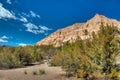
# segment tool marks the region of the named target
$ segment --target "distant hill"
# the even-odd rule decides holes
[[[81,39],[89,38],[91,33],[94,31],[95,32],[97,32],[98,31],[101,24],[102,23],[106,25],[107,24],[108,24],[112,25],[113,24],[119,28],[120,28],[120,22],[114,19],[110,19],[102,15],[96,14],[93,18],[84,23],[77,23],[62,29],[58,30],[45,38],[42,40],[36,43],[37,46],[46,45],[54,45],[56,47],[63,45],[65,42],[75,42],[78,37],[81,37]],[[85,32],[89,34],[90,35],[86,35]]]
[[[0,46],[4,48],[7,47],[11,47],[13,46],[5,45],[0,45]]]

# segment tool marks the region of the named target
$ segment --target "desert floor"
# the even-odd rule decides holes
[[[59,67],[52,67],[48,66],[47,62],[45,62],[45,63],[37,65],[25,67],[26,68],[21,68],[6,70],[0,70],[0,80],[66,80],[65,77],[65,72]],[[39,74],[39,70],[45,70],[45,74],[41,75]],[[36,75],[32,73],[35,73],[33,72],[38,73]],[[27,72],[27,74],[24,73]]]

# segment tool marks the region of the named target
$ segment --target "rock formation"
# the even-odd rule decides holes
[[[65,28],[58,30],[45,38],[42,40],[36,43],[37,46],[46,45],[54,45],[56,47],[63,45],[63,44],[68,41],[71,42],[77,41],[75,40],[79,37],[81,37],[81,39],[85,39],[90,37],[91,32],[94,32],[92,31],[96,32],[98,31],[101,24],[102,23],[106,25],[107,24],[113,25],[113,23],[115,27],[116,25],[119,29],[120,27],[120,22],[114,19],[110,19],[102,15],[96,14],[93,18],[89,20],[85,23],[78,23],[74,24],[71,26],[69,26]],[[90,35],[87,35],[88,34]]]

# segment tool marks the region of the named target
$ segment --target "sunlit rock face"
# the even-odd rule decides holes
[[[78,38],[79,37],[82,39],[91,38],[91,34],[93,31],[96,32],[98,31],[101,24],[101,23],[105,25],[108,24],[116,26],[119,28],[120,28],[120,22],[114,19],[110,19],[102,15],[96,14],[93,18],[89,20],[85,23],[77,23],[62,29],[60,29],[48,36],[42,40],[36,43],[37,46],[46,45],[52,45],[56,47],[61,46],[66,42],[71,42],[69,43],[75,42]],[[85,29],[88,33],[86,35],[85,33]]]

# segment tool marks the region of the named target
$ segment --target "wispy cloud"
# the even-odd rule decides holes
[[[8,42],[8,40],[0,39],[0,43],[1,42],[3,43]]]
[[[8,39],[10,38],[5,35],[0,38],[4,39]]]
[[[28,29],[25,31],[31,32],[35,34],[37,34],[37,30],[40,29],[35,25],[31,23],[28,23],[23,25]]]
[[[8,10],[4,8],[2,3],[0,3],[0,19],[6,19],[7,18],[12,19],[16,19],[15,15],[11,12]]]
[[[25,13],[25,12],[20,13],[20,15],[16,16],[15,17],[15,13],[9,10],[4,8],[2,3],[0,3],[0,19],[6,19],[4,20],[11,19],[17,20],[23,22],[23,25],[27,28],[26,31],[29,32],[36,34],[38,34],[42,33],[46,35],[46,32],[52,29],[47,28],[49,27],[38,25],[36,25],[30,22],[29,20],[30,16],[32,18],[40,18],[40,15],[36,14],[35,12],[31,11],[29,13]],[[11,0],[7,0],[7,2],[11,4]],[[7,36],[5,36],[4,35],[4,40],[5,38],[6,37],[7,40]],[[1,39],[3,39],[2,37]],[[2,40],[1,41],[2,43]]]
[[[34,24],[30,23],[28,23],[23,25],[27,28],[26,32],[27,31],[35,34],[44,33],[49,30],[52,30],[45,26],[38,26]]]
[[[26,18],[22,16],[21,17],[19,20],[23,22],[28,22],[27,18]]]
[[[27,17],[30,17],[30,15],[24,12],[22,12],[22,16],[23,15]]]
[[[42,29],[41,30],[47,31],[52,29],[47,28],[49,27],[43,26],[38,26]]]
[[[11,0],[9,0],[5,1],[9,4],[12,4]]]
[[[6,20],[6,19],[14,19],[14,20],[18,20],[25,23],[25,22],[28,22],[27,18],[23,16],[23,14],[19,15],[18,17],[15,16],[15,13],[13,11],[10,11],[7,9],[4,8],[2,3],[0,3],[0,19],[5,19]],[[25,14],[25,13],[24,14]]]
[[[39,15],[32,11],[31,11],[28,13],[22,12],[22,16],[23,15],[27,17],[38,18],[40,18],[40,15]]]
[[[33,17],[41,18],[39,17],[41,16],[32,11],[30,11],[30,15]]]
[[[27,46],[27,44],[25,43],[18,43],[18,46]]]
[[[0,42],[4,43],[7,42],[8,42],[9,38],[13,38],[11,37],[9,37],[5,35],[4,34],[1,38],[0,36]]]

